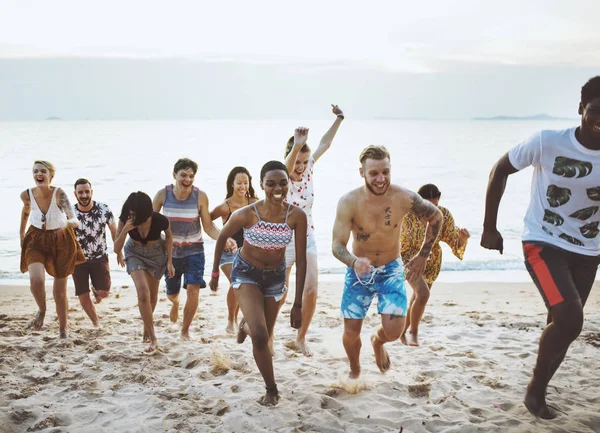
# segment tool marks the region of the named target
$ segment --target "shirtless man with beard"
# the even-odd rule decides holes
[[[350,378],[357,379],[361,372],[359,359],[361,346],[360,332],[369,307],[374,296],[378,296],[378,311],[381,316],[381,325],[371,339],[377,365],[382,373],[390,369],[390,359],[384,344],[398,339],[404,327],[407,310],[407,297],[404,283],[406,279],[415,290],[417,296],[428,296],[428,291],[420,292],[426,285],[423,276],[424,268],[442,224],[443,218],[438,208],[415,193],[404,188],[390,183],[391,175],[390,154],[384,146],[367,146],[360,155],[360,173],[366,184],[346,194],[339,200],[333,231],[332,249],[334,256],[347,265],[341,308],[341,314],[344,319],[343,343],[350,363]],[[400,255],[399,233],[403,217],[409,211],[413,211],[427,227],[424,242],[419,253],[406,263],[406,273]],[[353,238],[352,252],[348,251],[347,245],[351,233]]]

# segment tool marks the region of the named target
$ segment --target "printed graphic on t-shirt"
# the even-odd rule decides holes
[[[87,260],[104,257],[107,253],[106,226],[114,223],[114,217],[112,212],[106,204],[96,202],[91,210],[87,212],[83,212],[79,211],[76,204],[74,206],[74,211],[80,223],[80,228],[75,230],[75,234]]]

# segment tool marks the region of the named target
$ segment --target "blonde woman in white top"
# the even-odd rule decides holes
[[[312,214],[312,208],[314,200],[314,188],[313,169],[314,165],[329,148],[344,118],[342,110],[336,105],[332,105],[332,112],[336,117],[335,121],[322,138],[318,146],[313,153],[307,144],[308,128],[300,127],[295,130],[294,136],[289,139],[286,148],[285,163],[290,175],[290,182],[287,199],[290,204],[300,207],[306,214],[308,219],[307,236],[307,267],[303,298],[302,325],[299,329],[295,343],[305,356],[313,356],[305,341],[307,331],[315,311],[318,288],[318,274],[317,251]],[[295,247],[293,243],[287,247],[286,252],[287,279],[286,284],[289,288],[289,279],[291,268],[295,262]]]
[[[73,231],[79,225],[67,196],[63,189],[50,185],[55,173],[54,165],[46,161],[34,161],[33,178],[36,186],[23,192],[21,198],[23,205],[20,229],[21,249],[21,273],[29,272],[31,290],[39,309],[31,326],[36,330],[42,329],[46,311],[45,272],[54,277],[53,295],[59,322],[60,338],[68,338],[67,325],[68,303],[66,291],[68,276],[73,274],[76,265],[85,262],[85,257]],[[29,229],[25,232],[29,220]]]

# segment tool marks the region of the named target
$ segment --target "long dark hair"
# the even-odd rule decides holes
[[[120,221],[126,223],[132,210],[135,214],[133,224],[137,226],[146,221],[153,213],[152,200],[146,193],[139,191],[137,192],[131,193],[123,205],[120,216]]]
[[[252,184],[252,177],[249,172],[245,167],[240,166],[236,166],[229,172],[226,183],[226,200],[233,196],[234,190],[233,185],[235,178],[237,174],[246,174],[249,179],[249,187],[245,197],[258,199]]]

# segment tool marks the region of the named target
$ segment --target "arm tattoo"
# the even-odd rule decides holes
[[[432,248],[438,236],[441,226],[441,221],[436,221],[428,224],[425,241],[424,242],[419,253],[419,256],[426,257],[430,255]]]
[[[391,211],[391,207],[386,207],[385,210],[385,215],[384,217],[386,226],[390,226],[391,224],[391,217],[392,213]]]
[[[348,267],[352,267],[356,259],[356,258],[353,254],[349,252],[346,246],[339,243],[334,243],[333,245],[332,252],[335,257],[343,263],[347,265]]]
[[[356,235],[356,239],[361,242],[365,242],[369,240],[370,236],[370,234],[366,233],[357,233]]]
[[[424,200],[417,194],[413,192],[411,210],[419,219],[424,218],[428,218],[432,216],[436,212],[437,208],[432,204]]]
[[[65,192],[61,190],[58,201],[59,203],[59,209],[60,207],[69,219],[74,218],[74,214],[73,209]]]
[[[30,214],[30,212],[26,210],[23,213],[23,220],[27,221]]]

